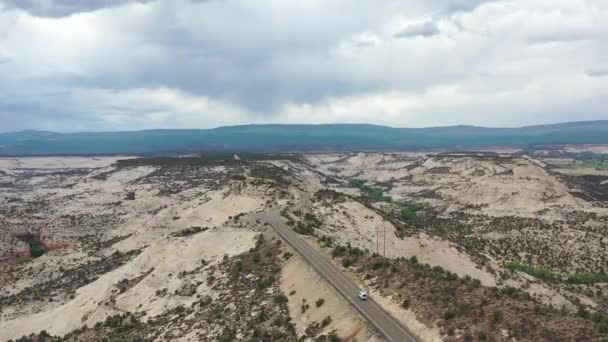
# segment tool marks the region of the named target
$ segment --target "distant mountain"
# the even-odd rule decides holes
[[[109,154],[153,154],[232,151],[239,152],[335,151],[384,150],[415,150],[435,148],[457,149],[462,148],[478,148],[494,146],[504,146],[525,148],[534,145],[567,144],[608,144],[608,120],[509,128],[488,128],[472,126],[458,126],[423,128],[399,128],[362,124],[294,125],[250,125],[223,127],[212,129],[183,129],[112,132],[59,133],[43,131],[26,131],[0,134],[0,155],[6,156],[19,155],[86,155]]]

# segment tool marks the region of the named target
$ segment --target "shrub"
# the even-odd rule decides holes
[[[283,294],[278,294],[274,296],[274,302],[278,304],[285,303],[289,302],[288,301],[288,297]]]
[[[259,253],[255,253],[253,257],[253,262],[255,263],[259,263],[261,261],[261,257],[260,257]]]
[[[333,331],[329,333],[328,337],[330,342],[340,342],[341,340],[339,336],[337,335],[335,331]]]
[[[582,306],[579,306],[578,308],[577,315],[581,317],[582,318],[586,319],[590,319],[591,317],[590,313]]]
[[[400,218],[405,222],[411,224],[415,223],[417,220],[417,215],[416,210],[413,209],[408,207],[405,207],[400,209]]]
[[[372,269],[377,270],[386,266],[386,263],[382,260],[376,260],[372,265]]]
[[[455,313],[451,310],[446,310],[442,316],[442,318],[445,320],[450,320],[454,318],[455,317]]]
[[[603,321],[597,325],[598,329],[599,332],[603,334],[607,334],[608,332],[608,321]]]
[[[342,256],[346,251],[346,248],[343,246],[337,246],[332,250],[331,255],[334,258]]]
[[[303,224],[302,222],[298,222],[295,228],[294,229],[295,232],[299,234],[311,236],[314,236],[315,234],[313,226],[310,224]]]
[[[320,307],[324,304],[325,300],[322,298],[319,299],[315,302],[316,306],[316,307]]]
[[[330,323],[331,325],[332,320],[330,316],[325,317],[322,321],[321,324],[321,325],[323,328],[329,325]]]
[[[502,319],[502,312],[497,309],[495,309],[492,313],[490,318],[492,323],[497,323],[501,321]]]

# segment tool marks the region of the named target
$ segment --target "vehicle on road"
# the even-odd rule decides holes
[[[368,296],[367,292],[363,290],[360,290],[358,293],[358,297],[362,300],[367,300]]]

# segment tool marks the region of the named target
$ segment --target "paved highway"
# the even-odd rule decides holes
[[[387,313],[371,298],[365,301],[359,299],[357,296],[359,288],[330,262],[316,251],[303,240],[281,220],[280,213],[277,209],[269,212],[261,213],[257,215],[260,219],[269,223],[285,241],[286,241],[324,277],[339,292],[381,333],[384,337],[390,341],[397,342],[416,342],[417,340],[399,323],[391,316]]]

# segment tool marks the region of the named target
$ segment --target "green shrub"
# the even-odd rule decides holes
[[[365,185],[366,181],[358,179],[352,179],[350,183],[352,187],[358,188],[363,194],[366,198],[373,202],[386,202],[391,203],[393,199],[389,196],[384,196],[383,190],[380,188],[372,187]]]
[[[497,309],[495,309],[492,313],[490,319],[492,323],[497,323],[501,321],[502,319],[502,312]]]
[[[574,284],[592,284],[597,283],[608,282],[608,274],[604,273],[588,273],[584,272],[582,273],[575,273],[568,276],[567,282]]]
[[[559,274],[546,269],[540,268],[536,268],[531,266],[518,263],[507,263],[504,267],[513,271],[520,271],[531,275],[539,279],[549,282],[554,282],[559,281],[561,277]]]
[[[295,232],[302,235],[314,236],[315,234],[313,226],[310,224],[303,224],[302,222],[298,222],[295,228],[294,229]]]
[[[325,302],[326,301],[322,298],[319,299],[315,302],[316,306],[317,307],[321,307]]]
[[[339,336],[337,335],[335,331],[333,331],[329,333],[328,337],[330,342],[340,342],[341,340]]]

